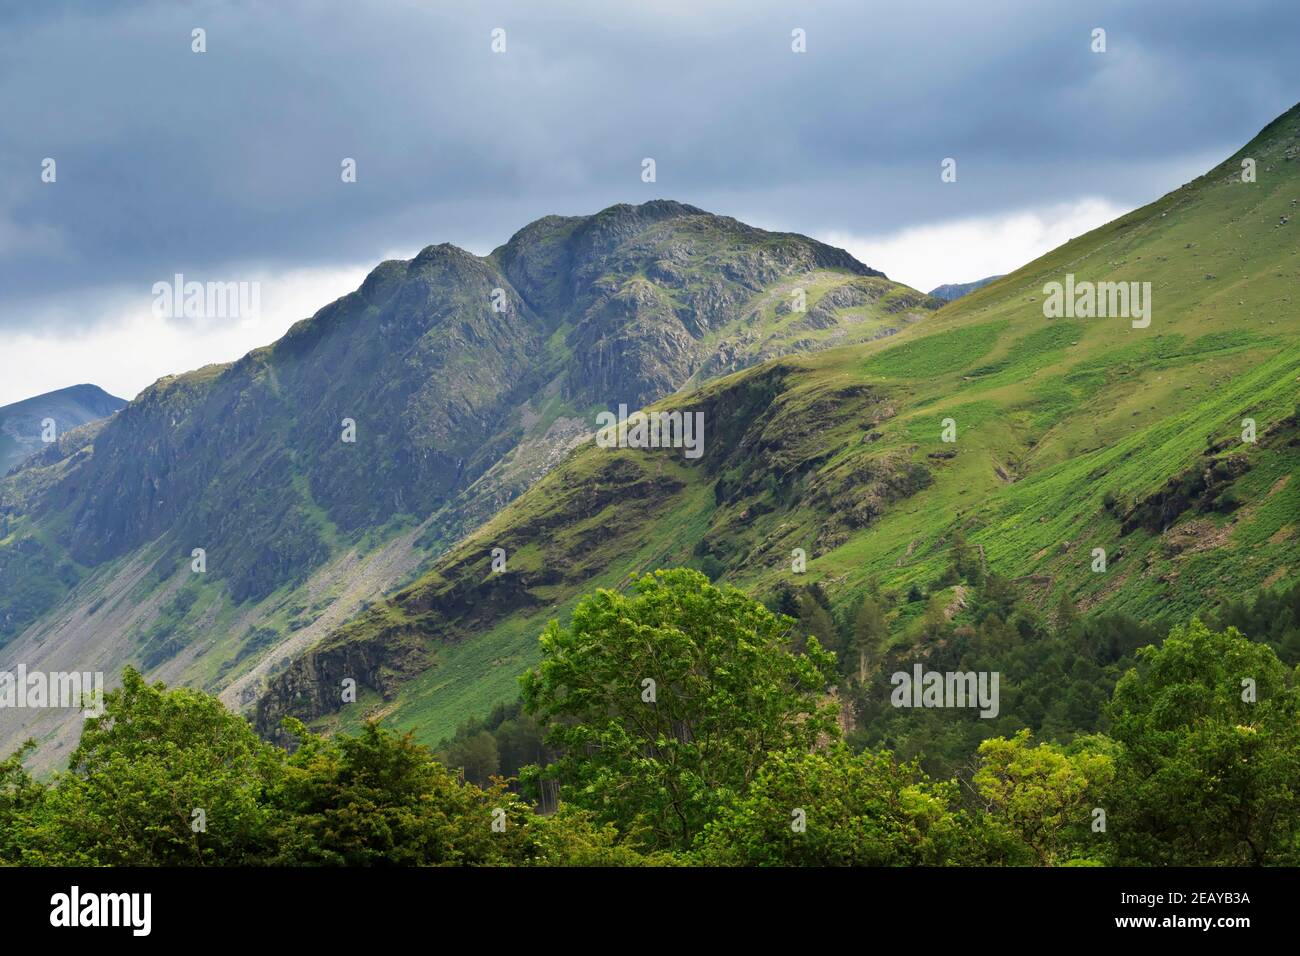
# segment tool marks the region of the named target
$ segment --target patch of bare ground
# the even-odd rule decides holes
[[[1028,598],[1037,608],[1042,609],[1046,604],[1054,582],[1054,577],[1050,575],[1029,575],[1020,578],[1014,579],[1013,583],[1020,587]]]
[[[953,588],[953,600],[944,608],[944,614],[946,619],[950,620],[961,610],[967,606],[965,585],[958,585]]]
[[[1233,520],[1219,526],[1206,519],[1194,519],[1169,528],[1161,537],[1165,554],[1183,556],[1222,547],[1226,542],[1239,521]]]
[[[1125,562],[1118,573],[1108,577],[1107,583],[1095,593],[1085,595],[1079,600],[1077,608],[1080,613],[1087,613],[1094,608],[1108,601],[1125,583],[1134,566],[1133,562]]]
[[[378,598],[418,564],[425,554],[414,545],[427,526],[423,524],[405,532],[365,557],[359,557],[354,548],[313,576],[307,587],[310,595],[336,594],[337,598],[309,625],[291,633],[265,653],[255,666],[235,680],[220,693],[221,701],[233,709],[242,709],[255,701],[276,663],[286,658],[294,659],[354,615],[364,601]]]
[[[1262,581],[1262,587],[1266,588],[1270,587],[1285,576],[1291,569],[1287,566],[1283,566],[1278,568]]]

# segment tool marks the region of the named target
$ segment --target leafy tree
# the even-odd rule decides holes
[[[0,864],[16,864],[21,861],[24,847],[28,841],[35,814],[41,809],[47,789],[27,773],[23,761],[35,747],[35,742],[29,740],[6,760],[0,762]]]
[[[535,719],[525,713],[506,720],[500,724],[494,734],[497,743],[502,773],[514,776],[526,765],[540,763],[544,758],[542,739],[542,731]]]
[[[278,778],[280,752],[260,739],[243,718],[226,710],[218,699],[191,689],[167,690],[161,683],[149,685],[137,671],[127,667],[121,687],[105,695],[103,715],[85,720],[79,745],[70,757],[69,770],[51,786],[23,862],[86,865],[189,865],[215,863],[230,865],[258,862],[267,848],[271,809],[266,805],[265,794]]]
[[[950,549],[951,565],[956,580],[964,580],[976,586],[983,584],[984,574],[982,563],[977,551],[970,546],[963,532],[959,529],[954,532]]]
[[[1271,648],[1249,641],[1233,628],[1217,633],[1195,619],[1185,627],[1173,629],[1161,647],[1148,646],[1138,651],[1142,667],[1128,671],[1117,684],[1110,708],[1113,737],[1122,744],[1111,801],[1114,841],[1121,864],[1176,865],[1296,864],[1300,842],[1300,691]]]
[[[839,636],[833,620],[828,610],[811,591],[805,591],[800,602],[799,620],[795,649],[802,650],[805,642],[808,638],[815,638],[824,649],[835,651],[839,648]]]
[[[765,604],[773,614],[798,619],[801,610],[800,596],[794,587],[785,582],[781,582],[776,588]]]
[[[1114,775],[1114,762],[1109,754],[1090,750],[1071,753],[1049,743],[1030,746],[1031,732],[1023,730],[1010,739],[1000,737],[983,741],[979,748],[979,765],[972,782],[994,820],[1004,826],[1032,851],[1039,865],[1047,866],[1060,861],[1066,833],[1090,818],[1090,813]]]
[[[837,734],[836,706],[825,697],[836,664],[813,637],[802,655],[789,652],[790,619],[778,617],[733,587],[716,588],[698,571],[675,569],[647,574],[636,582],[634,596],[602,589],[580,602],[567,628],[552,620],[541,637],[542,663],[520,680],[525,708],[550,726],[546,742],[561,755],[541,772],[524,772],[530,782],[552,777],[560,782],[562,798],[593,812],[593,819],[640,838],[648,847],[687,849],[717,809],[749,786],[769,751],[811,748],[820,738]]]
[[[1059,632],[1066,632],[1073,628],[1078,621],[1078,611],[1068,593],[1063,591],[1058,602],[1056,614],[1056,627]]]
[[[646,853],[622,838],[614,824],[597,824],[590,812],[565,804],[552,816],[538,819],[536,830],[536,855],[532,864],[544,866],[581,867],[675,866],[678,861],[674,855],[666,852]]]
[[[498,780],[485,789],[463,782],[434,760],[428,749],[414,742],[410,734],[399,734],[369,721],[360,735],[328,739],[309,734],[299,721],[289,720],[288,728],[302,743],[287,762],[283,779],[271,797],[279,812],[275,831],[279,851],[272,862],[282,865],[429,865],[525,863],[535,855],[534,838],[538,817]],[[505,827],[493,829],[494,815]]]
[[[922,632],[927,640],[934,641],[939,639],[946,635],[949,629],[949,623],[942,595],[936,594],[929,599],[922,621]]]
[[[880,660],[889,637],[889,631],[883,606],[877,597],[869,593],[861,602],[854,618],[853,629],[853,646],[857,653],[859,683],[864,683],[867,678],[868,662],[874,664]]]
[[[491,777],[500,773],[501,763],[497,740],[491,732],[481,730],[476,733],[458,740],[452,744],[447,753],[447,765],[452,768],[460,768],[464,774],[465,779],[479,786],[487,786],[490,782]]]
[[[1232,626],[1253,640],[1263,642],[1274,648],[1283,662],[1290,667],[1300,663],[1300,582],[1286,590],[1260,589],[1252,601],[1247,599],[1230,601],[1214,615],[1213,622],[1216,629],[1223,630]]]
[[[842,744],[814,752],[792,750],[775,753],[763,766],[749,792],[721,811],[702,836],[697,849],[698,860],[706,865],[753,866],[775,865],[862,866],[959,864],[985,859],[989,854],[977,832],[978,826],[959,810],[956,784],[930,782],[913,763],[899,764],[889,752],[855,754]]]
[[[724,574],[726,569],[724,564],[712,554],[706,554],[700,560],[699,565],[701,572],[705,574],[711,581],[715,581]]]

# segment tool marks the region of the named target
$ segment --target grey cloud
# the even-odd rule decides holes
[[[375,261],[388,252],[447,240],[484,252],[537,215],[590,212],[614,202],[672,197],[740,218],[804,232],[883,232],[922,222],[1097,194],[1131,206],[1179,184],[1207,158],[1222,158],[1298,98],[1300,7],[1291,0],[1224,4],[1169,2],[1079,4],[1022,0],[997,4],[824,2],[814,6],[775,2],[450,2],[88,3],[23,4],[0,15],[0,326],[23,327],[34,303],[108,285],[144,288],[177,272],[225,279],[232,263],[258,262],[269,268]],[[960,189],[938,188],[938,162],[958,157]],[[341,158],[357,158],[360,182],[345,187],[338,179]],[[38,166],[45,155],[58,159],[58,184],[41,185]],[[1095,25],[1108,30],[1109,53],[1090,54],[1088,36]],[[809,53],[796,57],[788,47],[792,27],[807,29]],[[45,309],[70,325],[94,320],[84,309]],[[641,157],[657,158],[658,183],[639,182]],[[489,32],[507,29],[508,53],[489,53]],[[190,53],[190,29],[208,32],[208,53]]]

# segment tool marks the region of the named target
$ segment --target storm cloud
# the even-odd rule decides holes
[[[447,240],[483,254],[539,215],[591,213],[612,203],[674,198],[764,226],[815,235],[868,237],[1087,199],[1129,209],[1175,187],[1229,154],[1300,97],[1300,6],[1290,0],[1201,3],[946,2],[900,3],[667,0],[646,3],[437,0],[238,2],[51,2],[0,12],[0,332],[68,336],[121,319],[126,301],[147,312],[150,286],[177,273],[215,279],[322,269],[351,276],[360,265]],[[938,164],[947,156],[958,160],[958,183],[941,184]],[[1092,53],[1089,38],[1095,27],[1107,30],[1107,53]],[[342,159],[356,159],[357,183],[340,182]],[[641,182],[642,158],[656,159],[657,183]],[[791,30],[806,30],[807,53],[791,52]],[[45,157],[57,161],[57,183],[40,181]],[[206,30],[207,53],[191,52],[193,29]],[[506,53],[490,49],[495,28],[505,29]]]

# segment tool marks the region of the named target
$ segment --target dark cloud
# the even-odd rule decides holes
[[[901,3],[660,0],[652,4],[460,0],[393,2],[157,3],[88,1],[5,6],[0,30],[0,326],[22,327],[38,304],[107,285],[145,288],[170,275],[360,262],[445,239],[484,251],[543,213],[587,213],[614,202],[667,196],[746,219],[805,232],[881,232],[920,222],[1095,195],[1133,206],[1183,182],[1194,163],[1224,157],[1300,97],[1300,6],[1292,0],[1197,3],[950,2]],[[937,164],[946,155],[959,159],[959,189],[940,188]],[[39,182],[40,161],[58,160],[58,184]],[[342,158],[358,160],[359,182],[340,183]],[[808,54],[790,53],[790,30],[807,30]],[[1092,28],[1107,29],[1108,53],[1089,52]],[[658,183],[640,182],[640,160],[657,159]],[[490,52],[490,30],[506,28],[507,54]],[[206,28],[208,53],[190,52],[190,31]],[[64,310],[64,322],[92,321],[93,310]]]

